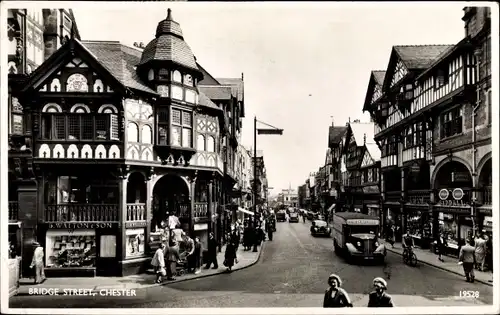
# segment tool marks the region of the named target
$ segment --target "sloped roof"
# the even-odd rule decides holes
[[[368,143],[365,145],[368,152],[374,161],[380,161],[381,157],[381,151],[376,143]]]
[[[168,14],[166,20],[160,21],[157,27],[155,39],[147,44],[142,54],[140,62],[141,65],[153,60],[170,61],[191,69],[199,71],[194,55],[190,47],[184,40],[180,25],[172,19],[171,9],[168,9]]]
[[[206,96],[203,92],[199,91],[199,105],[202,106],[218,110],[222,110],[216,104],[210,100],[210,98]]]
[[[199,91],[203,92],[208,97],[212,100],[230,100],[232,96],[232,88],[229,86],[205,86],[199,85]]]
[[[354,138],[356,142],[357,146],[363,146],[364,142],[364,138],[366,134],[366,144],[372,144],[370,143],[376,144],[375,140],[374,139],[374,130],[375,128],[374,123],[359,123],[355,122],[357,123],[350,123],[350,126],[352,131],[352,135]]]
[[[198,83],[198,85],[220,85],[220,81],[219,83],[216,78],[215,78],[202,66],[197,61],[197,66],[201,72],[203,76],[203,80],[202,78]]]
[[[372,73],[374,77],[377,84],[382,85],[383,85],[384,79],[385,79],[385,75],[386,71],[382,70],[373,70]]]
[[[397,46],[393,46],[394,49],[398,54],[403,62],[409,70],[418,69],[426,69],[430,65],[444,52],[454,45],[399,45]]]
[[[346,130],[347,130],[347,126],[330,126],[329,129],[329,133],[328,144],[330,147],[334,145],[339,144]]]
[[[240,78],[216,78],[217,81],[222,85],[228,85],[232,87],[232,92],[234,96],[236,96],[238,101],[243,101],[244,91],[244,81]]]
[[[135,66],[139,63],[141,56],[141,51],[137,49],[124,45],[117,41],[81,41],[82,45],[115,77],[119,81],[125,86],[138,90],[156,94],[158,94],[143,83],[136,73]]]

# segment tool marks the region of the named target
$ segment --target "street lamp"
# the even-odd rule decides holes
[[[256,150],[257,144],[257,135],[283,135],[283,130],[262,122],[260,121],[258,122],[272,128],[260,129],[257,128],[257,124],[258,120],[254,115],[254,152],[253,156],[254,176],[253,184],[254,206],[254,227],[256,230],[258,221],[257,214],[257,199],[258,195],[257,188],[257,148]],[[257,246],[256,241],[253,248],[253,252],[257,252]]]

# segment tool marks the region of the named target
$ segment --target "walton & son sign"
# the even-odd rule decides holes
[[[111,223],[100,223],[96,222],[98,223],[49,223],[49,229],[65,229],[69,230],[84,229],[108,228],[113,228],[113,224]]]

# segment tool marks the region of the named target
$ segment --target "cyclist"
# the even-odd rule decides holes
[[[413,247],[414,247],[414,241],[411,235],[409,230],[408,229],[406,233],[403,237],[402,242],[402,246],[406,255],[406,257],[410,257],[408,256],[411,255]]]

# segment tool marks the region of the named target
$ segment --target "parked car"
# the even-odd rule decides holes
[[[299,216],[297,212],[291,212],[289,215],[289,220],[288,218],[289,223],[293,222],[298,223],[299,221]]]
[[[321,220],[313,220],[312,223],[310,230],[312,236],[317,236],[321,235],[326,236],[330,236],[332,231],[331,230],[331,229],[325,221]]]
[[[276,221],[279,222],[285,222],[286,220],[286,211],[284,210],[279,210],[276,214]]]

